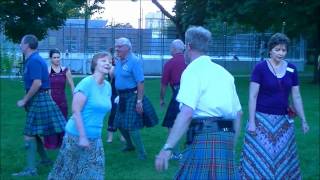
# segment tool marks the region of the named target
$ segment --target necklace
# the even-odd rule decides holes
[[[267,60],[267,61],[271,67],[274,74],[277,78],[280,78],[281,73],[278,73],[275,69],[271,62],[269,61],[271,60]],[[281,66],[281,65],[282,64],[278,65]]]
[[[274,74],[275,75],[280,89],[282,89],[282,83],[280,77],[281,73],[277,73],[275,70],[275,69],[272,64],[268,59],[267,61],[271,67]]]

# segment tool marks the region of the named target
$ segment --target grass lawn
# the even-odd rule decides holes
[[[154,157],[158,152],[164,143],[167,135],[167,130],[160,126],[161,122],[155,128],[142,129],[142,135],[146,150],[148,154],[148,161],[138,161],[135,153],[124,153],[120,152],[122,145],[116,132],[113,143],[109,144],[105,143],[106,137],[106,126],[107,122],[105,121],[103,136],[106,159],[106,179],[119,179],[124,180],[132,179],[143,180],[172,179],[178,167],[178,162],[171,162],[168,171],[161,173],[156,172],[154,168]],[[24,126],[25,114],[23,110],[16,107],[16,101],[24,95],[23,87],[21,80],[0,79],[1,87],[0,93],[1,107],[1,130],[1,179],[12,179],[10,174],[20,170],[25,166],[25,152],[23,148],[23,138],[22,134]],[[305,112],[311,129],[307,135],[302,135],[300,121],[296,121],[296,138],[298,145],[298,150],[303,177],[305,179],[319,179],[319,108],[319,85],[309,83],[311,77],[301,77],[301,91],[304,102]],[[162,122],[165,111],[161,110],[159,104],[159,79],[148,79],[145,83],[145,88],[146,94],[152,102]],[[242,122],[243,127],[248,117],[247,109],[248,89],[248,77],[236,78],[237,91],[243,108],[244,114]],[[41,167],[38,172],[40,176],[36,178],[23,178],[26,179],[46,179],[47,175],[50,171],[50,167]],[[243,143],[243,130],[237,148],[237,153],[238,157]],[[53,160],[57,155],[57,151],[50,151],[49,154]],[[169,102],[169,97],[170,93],[167,93],[167,102]],[[69,106],[71,99],[69,95]],[[76,83],[80,80],[76,78]]]

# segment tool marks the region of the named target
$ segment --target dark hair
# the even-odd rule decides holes
[[[61,54],[59,50],[57,49],[51,49],[49,52],[49,57],[52,58],[52,55],[55,54],[55,53],[60,55]]]
[[[102,52],[95,54],[92,59],[91,64],[91,72],[94,73],[95,69],[95,68],[97,64],[98,59],[103,58],[109,56],[111,58],[112,58],[111,54],[108,52]]]
[[[32,34],[28,34],[23,37],[23,42],[24,44],[28,44],[29,48],[33,49],[33,50],[37,49],[38,45],[38,40],[36,36]]]
[[[274,33],[276,34],[272,35],[268,42],[268,52],[269,52],[276,46],[282,44],[280,45],[285,45],[288,52],[288,47],[290,42],[289,38],[284,34],[282,33]]]

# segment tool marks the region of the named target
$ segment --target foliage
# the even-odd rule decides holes
[[[0,66],[1,70],[0,68],[1,74],[9,73],[8,72],[12,69],[13,65],[13,62],[7,54],[1,54],[0,57]]]
[[[296,0],[292,1],[286,0],[277,1],[273,0],[240,0],[236,1],[230,0],[199,0],[177,0],[176,3],[175,10],[176,16],[172,15],[165,10],[157,0],[152,0],[153,3],[170,19],[175,23],[177,28],[181,29],[176,32],[183,33],[189,25],[199,25],[206,26],[215,33],[218,29],[226,28],[225,23],[226,23],[231,31],[235,28],[242,27],[246,28],[251,27],[257,31],[262,33],[267,31],[278,32],[282,31],[292,37],[297,37],[301,36],[308,40],[308,44],[309,52],[314,54],[313,56],[318,57],[320,50],[320,0],[308,0],[310,1]],[[319,76],[319,70],[315,69],[315,75]],[[184,37],[181,33],[178,37]],[[315,68],[318,63],[315,62]],[[314,77],[314,79],[320,79],[320,78]]]
[[[40,40],[44,38],[47,34],[47,29],[58,29],[58,27],[64,24],[64,22],[68,16],[67,12],[74,8],[80,7],[79,5],[83,4],[85,0],[32,0],[24,1],[2,0],[0,3],[0,21],[4,28],[4,32],[6,36],[14,42],[19,43],[24,34],[33,34],[37,36]]]

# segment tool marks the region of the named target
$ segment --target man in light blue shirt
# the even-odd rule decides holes
[[[154,110],[150,102],[144,95],[144,77],[141,62],[132,52],[132,48],[131,43],[127,38],[120,38],[115,40],[115,50],[117,54],[116,64],[115,69],[115,86],[119,94],[119,103],[116,114],[114,122],[114,126],[119,129],[122,133],[126,140],[127,144],[123,151],[133,151],[135,148],[131,141],[132,137],[133,142],[137,148],[138,152],[138,158],[142,160],[146,159],[146,153],[141,138],[139,131],[144,125],[143,122],[145,116],[151,114],[150,119],[158,122],[158,119]]]

